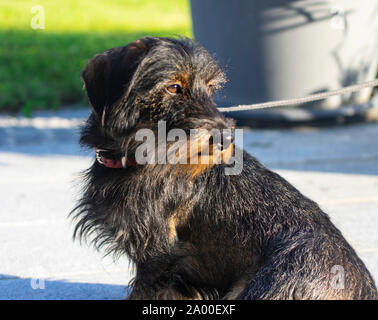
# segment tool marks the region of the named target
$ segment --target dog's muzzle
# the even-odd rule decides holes
[[[114,159],[107,156],[111,151],[104,149],[94,148],[97,161],[106,167],[111,168],[116,168],[116,169],[129,167],[137,165],[136,161],[130,160],[125,157],[127,156],[125,156],[118,158],[114,158]]]

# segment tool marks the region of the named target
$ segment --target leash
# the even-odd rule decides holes
[[[229,107],[217,108],[221,112],[225,112],[240,111],[253,110],[294,105],[320,100],[333,96],[338,95],[354,92],[365,88],[374,87],[378,86],[378,79],[374,79],[376,80],[369,81],[354,85],[348,86],[343,88],[321,93],[315,94],[310,95],[302,98],[298,98],[272,101],[261,103],[246,105],[241,105]],[[104,155],[110,151],[106,149],[93,148],[95,152],[97,161],[101,164],[109,168],[123,168],[135,166],[138,164],[135,160],[130,160],[125,157],[122,157],[118,159],[109,158]]]
[[[361,90],[361,89],[378,86],[378,79],[373,80],[357,84],[330,91],[309,95],[305,97],[299,98],[280,100],[266,102],[247,105],[242,105],[227,107],[217,108],[221,112],[226,112],[239,111],[254,110],[268,108],[296,105],[309,102],[321,100],[332,96],[345,94]]]

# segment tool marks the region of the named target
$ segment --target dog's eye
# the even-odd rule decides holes
[[[166,90],[170,95],[174,95],[182,92],[182,90],[181,86],[177,84],[175,84],[168,86],[166,89]]]

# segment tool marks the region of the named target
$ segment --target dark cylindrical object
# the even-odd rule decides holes
[[[331,90],[372,79],[376,76],[378,57],[377,53],[378,39],[378,0],[372,0],[308,0],[304,1],[290,0],[191,0],[192,19],[195,39],[216,56],[219,62],[225,67],[229,81],[222,95],[216,98],[216,102],[222,107],[241,104],[249,104],[273,100],[301,97],[318,92]],[[325,109],[334,109],[342,105],[365,102],[369,100],[372,90],[366,89],[354,94],[333,97],[309,106]]]

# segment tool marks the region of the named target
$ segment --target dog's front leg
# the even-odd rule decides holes
[[[155,258],[138,265],[136,269],[136,276],[131,283],[132,291],[128,299],[133,300],[197,300],[206,298],[205,291],[200,288],[195,288],[188,280],[188,273],[185,269],[187,257],[171,253]]]
[[[137,269],[137,274],[131,284],[132,291],[127,299],[132,300],[198,300],[203,298],[200,292],[191,285],[184,281],[180,275],[171,270],[167,269],[163,271],[150,265],[148,267],[144,266]]]
[[[172,286],[174,285],[172,284],[167,287],[154,288],[150,287],[146,288],[145,286],[134,285],[131,294],[126,298],[129,300],[201,300],[202,298],[201,294],[196,289],[192,288],[189,295],[187,290],[185,295]]]

